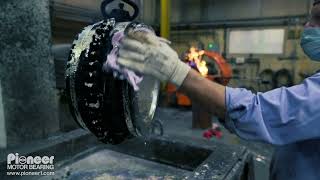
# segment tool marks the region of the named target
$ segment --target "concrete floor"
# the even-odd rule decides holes
[[[164,128],[164,133],[167,135],[175,136],[173,135],[185,136],[189,137],[195,140],[199,139],[203,139],[202,134],[205,130],[197,129],[192,129],[192,114],[191,110],[183,108],[178,109],[168,108],[158,108],[156,113],[155,118],[159,119],[163,122]],[[214,138],[209,141],[214,141],[221,142],[226,144],[239,145],[245,146],[252,151],[255,156],[255,165],[256,179],[261,180],[268,180],[269,176],[269,169],[270,163],[272,156],[273,151],[273,147],[270,145],[257,142],[251,142],[241,139],[235,135],[229,133],[222,125],[223,137],[220,139],[216,139]],[[213,117],[213,122],[218,123],[214,118]]]

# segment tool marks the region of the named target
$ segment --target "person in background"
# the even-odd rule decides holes
[[[176,52],[169,46],[168,42],[149,33],[139,33],[130,33],[121,43],[118,62],[123,66],[143,74],[153,76],[158,79],[164,81],[168,81],[174,84],[178,87],[194,101],[201,105],[214,114],[223,119],[223,124],[232,132],[245,139],[266,142],[277,146],[270,170],[270,179],[275,180],[320,180],[320,104],[320,72],[304,80],[301,84],[287,88],[284,87],[267,92],[254,94],[246,89],[226,87],[205,79],[180,60]],[[320,0],[315,0],[311,13],[311,20],[307,23],[302,35],[301,46],[306,54],[314,61],[320,61]]]

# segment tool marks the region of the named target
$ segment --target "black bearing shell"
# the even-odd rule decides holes
[[[148,136],[153,132],[150,132],[154,123],[153,117],[156,107],[159,89],[159,82],[149,77],[145,77],[143,81],[140,85],[141,91],[135,92],[128,82],[116,79],[110,74],[103,72],[102,67],[108,55],[113,48],[111,42],[114,33],[120,30],[127,32],[130,28],[140,28],[138,27],[150,28],[145,25],[137,23],[116,23],[112,18],[87,27],[80,33],[74,42],[68,60],[66,74],[66,89],[68,96],[71,112],[75,120],[81,127],[90,131],[100,140],[105,143],[118,144],[129,138],[136,136]]]

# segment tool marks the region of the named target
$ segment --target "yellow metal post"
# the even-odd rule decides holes
[[[161,16],[160,29],[160,33],[161,37],[168,39],[170,38],[170,2],[171,4],[170,0],[160,0],[161,4]],[[161,83],[161,89],[162,91],[166,91],[166,84]]]
[[[161,0],[161,26],[160,24],[161,28],[161,36],[165,38],[169,39],[170,35],[170,0]]]

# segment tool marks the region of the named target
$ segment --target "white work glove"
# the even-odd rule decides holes
[[[151,33],[145,32],[129,32],[127,37],[122,40],[121,43],[119,52],[118,63],[126,68],[131,69],[145,75],[150,75],[162,81],[168,81],[174,84],[179,88],[182,84],[191,68],[180,60],[177,54],[169,45],[170,42],[162,38],[160,38]]]

